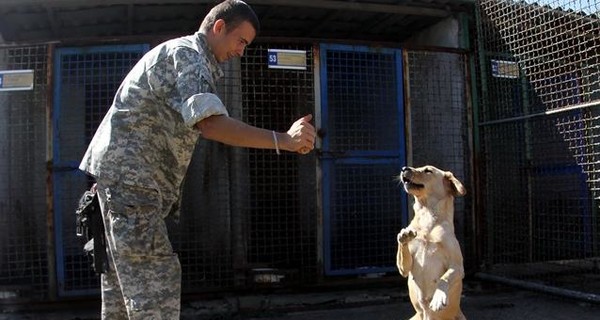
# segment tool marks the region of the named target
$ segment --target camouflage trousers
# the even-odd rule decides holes
[[[105,224],[110,270],[101,276],[102,304],[102,319],[138,319],[151,320],[156,319],[180,319],[181,271],[180,263],[170,244],[164,219],[169,210],[163,210],[160,195],[158,190],[123,184],[110,184],[98,181],[97,186],[102,213]]]

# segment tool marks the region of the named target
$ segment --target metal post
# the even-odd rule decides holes
[[[480,71],[481,95],[481,104],[477,105],[474,121],[474,136],[478,140],[474,141],[475,155],[479,154],[481,145],[480,140],[476,137],[480,137],[480,132],[479,130],[482,126],[479,120],[479,110],[486,107],[488,102],[487,81],[487,55],[482,40],[478,37],[485,37],[482,25],[482,13],[478,4],[475,5],[475,15],[477,31],[477,48]],[[490,267],[493,262],[494,253],[493,232],[494,228],[493,221],[493,201],[484,201],[487,199],[479,199],[480,204],[486,203],[486,207],[481,206],[481,213],[484,214],[485,223],[487,224],[487,257],[483,257],[486,269]],[[479,174],[478,179],[483,187],[488,184],[484,181],[482,181],[483,177]],[[482,161],[486,161],[486,159],[482,159]]]
[[[48,269],[48,296],[50,300],[56,300],[58,291],[57,284],[55,245],[54,211],[53,192],[53,129],[52,125],[53,107],[53,89],[54,45],[50,43],[47,48],[47,54],[46,103],[46,121],[47,125],[46,136],[46,200],[47,207],[46,216],[47,220],[46,225],[47,234],[46,249]]]
[[[527,203],[528,225],[528,263],[533,261],[533,241],[534,236],[533,231],[534,228],[533,223],[533,201],[532,197],[533,191],[532,183],[533,179],[532,174],[532,167],[531,142],[533,141],[533,137],[529,121],[524,121],[523,126],[525,135],[524,139],[525,151],[525,164],[527,168]],[[529,104],[529,97],[528,84],[526,76],[521,70],[519,77],[522,93],[523,114],[527,115],[531,112]]]
[[[470,159],[471,180],[470,182],[473,190],[482,190],[481,185],[479,169],[480,153],[481,147],[479,137],[479,98],[477,85],[476,62],[476,58],[474,54],[465,54],[465,70],[466,88],[465,88],[467,108],[467,118],[468,128],[472,128],[469,137],[469,149],[472,150]],[[471,248],[473,256],[469,257],[473,266],[479,266],[483,260],[483,256],[481,226],[481,204],[484,202],[480,198],[482,194],[473,192],[471,212]],[[471,35],[469,32],[469,16],[464,13],[460,15],[461,28],[463,36],[462,41],[462,48],[466,48],[471,49]]]

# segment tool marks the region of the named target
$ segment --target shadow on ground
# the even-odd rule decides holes
[[[236,295],[214,299],[187,301],[183,302],[181,319],[186,320],[196,319],[273,320],[389,320],[409,319],[414,313],[403,284],[396,287],[388,285],[382,288],[375,288],[318,292]],[[462,302],[463,312],[468,319],[485,320],[542,320],[593,320],[600,319],[600,305],[485,282],[466,282]],[[66,304],[34,307],[1,305],[0,320],[30,320],[94,320],[99,319],[99,301],[93,300]]]

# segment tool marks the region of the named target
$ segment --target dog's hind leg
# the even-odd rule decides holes
[[[463,283],[456,283],[462,280],[464,272],[461,266],[451,266],[444,274],[439,280],[438,284],[430,303],[429,307],[434,311],[439,311],[443,309],[450,303],[456,303],[456,301],[449,301],[449,295],[456,299],[460,297],[460,289],[457,297],[450,294],[450,293],[458,284],[461,288]]]
[[[450,304],[454,305],[459,303],[460,297],[462,290],[462,280],[464,276],[463,259],[459,244],[455,237],[446,237],[442,241],[442,245],[447,247],[446,252],[450,252],[449,263],[449,267],[437,282],[437,287],[434,293],[429,306],[434,311],[440,311]],[[448,301],[450,300],[458,300],[456,301]]]

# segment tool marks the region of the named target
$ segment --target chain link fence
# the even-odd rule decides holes
[[[477,4],[477,29],[476,46],[479,60],[478,71],[480,77],[479,122],[481,190],[485,237],[483,277],[580,298],[600,301],[600,261],[598,203],[600,196],[600,123],[598,108],[600,104],[600,3],[596,0],[575,1],[559,0],[542,2],[495,0],[479,0]]]

